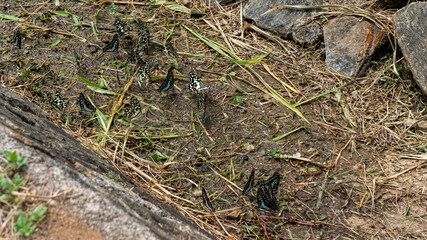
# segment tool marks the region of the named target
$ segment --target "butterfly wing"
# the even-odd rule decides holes
[[[20,49],[21,49],[22,43],[22,37],[19,30],[16,30],[13,36],[12,40],[12,44],[16,46]]]
[[[209,210],[213,212],[214,210],[214,209],[211,202],[210,201],[205,189],[204,188],[203,186],[202,189],[202,194],[205,207],[209,209]]]
[[[119,44],[119,38],[118,34],[115,34],[113,37],[112,41],[103,48],[103,52],[118,52]]]
[[[167,91],[173,88],[174,86],[174,80],[173,67],[172,67],[170,68],[169,68],[167,76],[165,80],[161,85],[158,90],[159,92],[166,91]]]
[[[278,209],[278,206],[276,197],[269,192],[271,189],[266,186],[268,186],[265,182],[261,182],[263,183],[260,183],[257,191],[257,202],[259,207],[263,209],[271,210],[275,210]]]
[[[90,112],[94,112],[95,110],[94,106],[90,103],[88,99],[82,94],[84,93],[80,93],[79,95],[79,99],[78,101],[82,112],[83,111]]]
[[[253,168],[250,175],[248,180],[244,187],[243,191],[242,192],[243,196],[244,195],[251,190],[254,184],[254,181],[255,169]]]

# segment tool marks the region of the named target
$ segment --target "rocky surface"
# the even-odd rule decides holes
[[[394,18],[396,33],[398,40],[398,42],[402,52],[409,64],[415,80],[426,95],[427,93],[427,20],[427,2],[416,2],[418,3],[413,3],[408,6],[401,9],[397,12]]]
[[[243,16],[248,19],[255,21],[257,26],[277,33],[285,38],[292,37],[297,42],[301,44],[314,44],[321,36],[322,32],[320,26],[315,23],[310,23],[309,19],[318,13],[321,9],[300,10],[298,9],[281,9],[273,11],[262,16],[262,14],[275,7],[283,5],[324,5],[324,0],[249,0],[249,1],[244,8],[243,12]]]
[[[370,57],[374,54],[376,49],[384,43],[387,35],[372,23],[357,17],[349,16],[344,17],[338,17],[331,20],[324,26],[324,37],[326,56],[326,60],[327,68],[331,71],[340,73],[352,77],[360,76],[369,62]]]
[[[21,154],[28,157],[27,165],[28,171],[27,179],[35,188],[33,194],[48,196],[56,195],[49,204],[48,208],[63,212],[67,217],[83,221],[82,225],[86,225],[96,232],[90,236],[100,235],[108,239],[215,239],[173,208],[162,203],[138,188],[131,180],[91,152],[84,148],[73,138],[47,119],[41,109],[4,88],[0,86],[0,150],[17,151]],[[117,182],[105,175],[120,177],[121,182]]]

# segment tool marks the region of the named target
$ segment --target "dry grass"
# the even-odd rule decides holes
[[[60,74],[63,70],[53,68],[30,73],[26,79],[20,75],[27,67],[41,64],[34,60],[16,60],[23,57],[12,55],[9,68],[2,67],[1,83],[45,107],[54,121],[76,137],[87,147],[133,179],[141,188],[175,207],[202,227],[220,238],[333,238],[338,236],[350,238],[424,238],[427,233],[419,230],[426,226],[425,157],[427,150],[425,132],[411,128],[404,122],[426,118],[426,99],[414,84],[398,51],[383,54],[369,68],[364,77],[353,79],[325,70],[323,43],[307,48],[247,25],[241,16],[242,5],[238,3],[228,6],[205,6],[204,1],[192,1],[188,7],[192,10],[204,13],[200,18],[172,10],[166,4],[148,11],[146,3],[128,2],[116,2],[118,10],[107,10],[111,0],[99,4],[86,4],[80,9],[73,9],[67,2],[61,6],[79,17],[89,14],[80,21],[87,23],[98,14],[103,14],[96,27],[109,26],[114,19],[110,12],[126,9],[126,20],[131,21],[130,13],[148,23],[154,41],[160,46],[169,37],[178,50],[179,74],[175,96],[163,97],[151,90],[143,90],[129,84],[124,87],[135,71],[134,66],[119,67],[111,65],[111,61],[124,62],[124,57],[109,55],[97,57],[85,53],[75,36],[85,39],[91,44],[97,44],[92,29],[81,29],[71,33],[72,26],[63,19],[54,19],[55,24],[36,22],[21,25],[29,27],[25,35],[33,41],[46,28],[53,29],[48,41],[59,38],[57,34],[72,37],[62,46],[79,49],[89,68],[88,78],[96,79],[105,78],[110,84],[108,89],[123,95],[120,99],[99,94],[94,95],[101,111],[109,117],[111,127],[85,127],[74,100],[84,86],[71,74],[53,81],[45,79],[51,73]],[[272,212],[258,210],[254,197],[244,197],[239,194],[252,167],[257,168],[257,180],[265,178],[275,171],[280,171],[282,178],[279,200],[282,204],[280,211]],[[207,122],[199,119],[194,99],[188,92],[186,75],[192,68],[213,88],[207,101]],[[57,89],[62,84],[67,86],[69,105],[67,112],[59,114],[49,107],[36,88]],[[112,119],[127,95],[137,96],[139,100],[145,102],[143,115],[132,121]],[[347,13],[367,17],[392,34],[391,12],[374,11],[369,9],[353,11],[347,9]],[[159,64],[159,69],[154,75],[155,87],[162,78],[169,60],[160,49],[151,54],[153,61]],[[199,186],[205,186],[216,211],[212,213],[204,207]],[[343,8],[331,8],[314,20],[321,19],[343,13]],[[288,155],[287,161],[280,160],[276,162],[266,154],[271,150],[279,151],[278,157]],[[54,5],[48,4],[39,9],[37,4],[31,7],[45,13]],[[166,160],[149,159],[157,152],[165,156]],[[8,30],[14,27],[15,22],[1,22]],[[98,38],[105,39],[105,31],[97,30]],[[242,96],[243,102],[233,102],[233,96]],[[11,49],[9,45],[1,49],[1,53],[8,53]],[[409,161],[403,155],[419,154]],[[76,68],[70,57],[67,67]],[[203,37],[204,41],[193,32]]]

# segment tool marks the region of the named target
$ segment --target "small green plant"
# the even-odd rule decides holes
[[[33,212],[29,212],[26,214],[21,211],[16,212],[15,215],[18,216],[18,220],[13,224],[14,234],[18,236],[21,235],[28,237],[37,233],[35,231],[36,227],[34,224],[35,222],[39,222],[43,220],[45,217],[46,207],[42,204],[41,203]]]
[[[0,208],[4,210],[9,210],[15,206],[20,207],[21,199],[12,193],[19,190],[19,189],[25,181],[25,177],[21,177],[20,172],[26,172],[24,167],[27,162],[27,157],[21,156],[16,152],[3,151],[3,155],[5,159],[0,159],[1,163],[0,180]],[[13,224],[13,233],[18,236],[21,235],[28,237],[35,234],[36,227],[33,223],[42,221],[45,217],[46,207],[41,203],[34,211],[26,213],[18,211],[14,214],[19,217]]]
[[[241,102],[245,100],[247,100],[242,96],[233,96],[233,104],[236,104]]]
[[[25,165],[27,161],[27,157],[23,156],[19,156],[19,154],[15,151],[11,153],[12,152],[7,151],[3,151],[3,155],[4,155],[7,161],[6,161],[1,164],[6,167],[5,168],[4,170],[7,175],[11,172],[15,172],[22,171],[24,166]]]

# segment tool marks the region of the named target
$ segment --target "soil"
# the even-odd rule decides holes
[[[68,217],[65,213],[60,210],[53,208],[49,208],[46,218],[46,222],[42,225],[39,233],[36,238],[43,239],[54,239],[58,240],[79,239],[83,239],[104,240],[105,238],[95,231],[90,228],[83,220],[73,217]]]
[[[203,14],[187,14],[154,4],[100,4],[93,1],[54,1],[44,4],[37,1],[10,1],[1,3],[2,13],[25,19],[32,13],[37,12],[25,22],[2,20],[0,58],[0,83],[43,107],[52,120],[92,150],[133,179],[141,188],[166,201],[161,189],[130,168],[129,163],[135,166],[173,194],[175,200],[197,224],[221,238],[256,239],[385,239],[427,239],[427,207],[425,159],[421,156],[427,152],[425,132],[404,126],[405,119],[419,119],[425,112],[426,99],[410,78],[398,79],[385,67],[392,59],[390,53],[373,65],[363,78],[354,80],[326,71],[321,43],[311,47],[299,46],[285,40],[280,40],[288,49],[289,53],[253,32],[247,32],[241,40],[239,15],[240,3],[222,8],[205,6],[203,1],[193,1],[186,6]],[[147,87],[138,85],[135,80],[126,93],[123,104],[128,107],[131,95],[140,101],[143,112],[133,119],[124,118],[120,108],[108,135],[95,113],[82,114],[77,100],[80,93],[85,93],[108,119],[138,66],[126,61],[138,36],[135,19],[143,20],[150,30],[152,43],[148,55],[149,64],[157,68],[152,72],[153,82]],[[276,100],[259,80],[202,42],[183,26],[227,47],[231,45],[240,58],[250,60],[260,56],[277,77],[299,89],[299,94],[286,89],[259,64],[252,66],[276,91],[291,103],[298,103],[345,84],[343,88],[297,107],[309,123]],[[97,233],[88,229],[84,222],[66,216],[58,210],[50,209],[39,237],[53,239],[68,239],[68,232],[81,239],[103,239]],[[240,193],[254,167],[256,183],[278,172],[281,177],[277,199],[281,206],[278,210],[267,210],[257,207],[256,188],[244,196]],[[174,92],[161,94],[157,91],[173,61],[163,48],[168,37],[178,53]],[[189,91],[187,74],[192,70],[211,88],[206,94],[206,117],[197,104],[197,97]],[[133,28],[121,38],[118,53],[101,51],[116,33],[113,23],[116,16]],[[67,108],[58,111],[50,103],[49,97],[57,92],[63,94]],[[200,187],[205,188],[215,211],[216,218],[203,203]],[[11,43],[15,29],[20,29],[23,40],[21,50]],[[80,78],[104,86],[103,91],[90,89]],[[246,45],[234,41],[225,43],[219,27],[232,39],[243,41]],[[276,138],[297,128],[301,129],[281,138]],[[105,94],[106,89],[119,95]],[[271,52],[264,57],[262,51]],[[288,155],[280,159],[278,154]],[[72,13],[75,18],[62,12]]]

